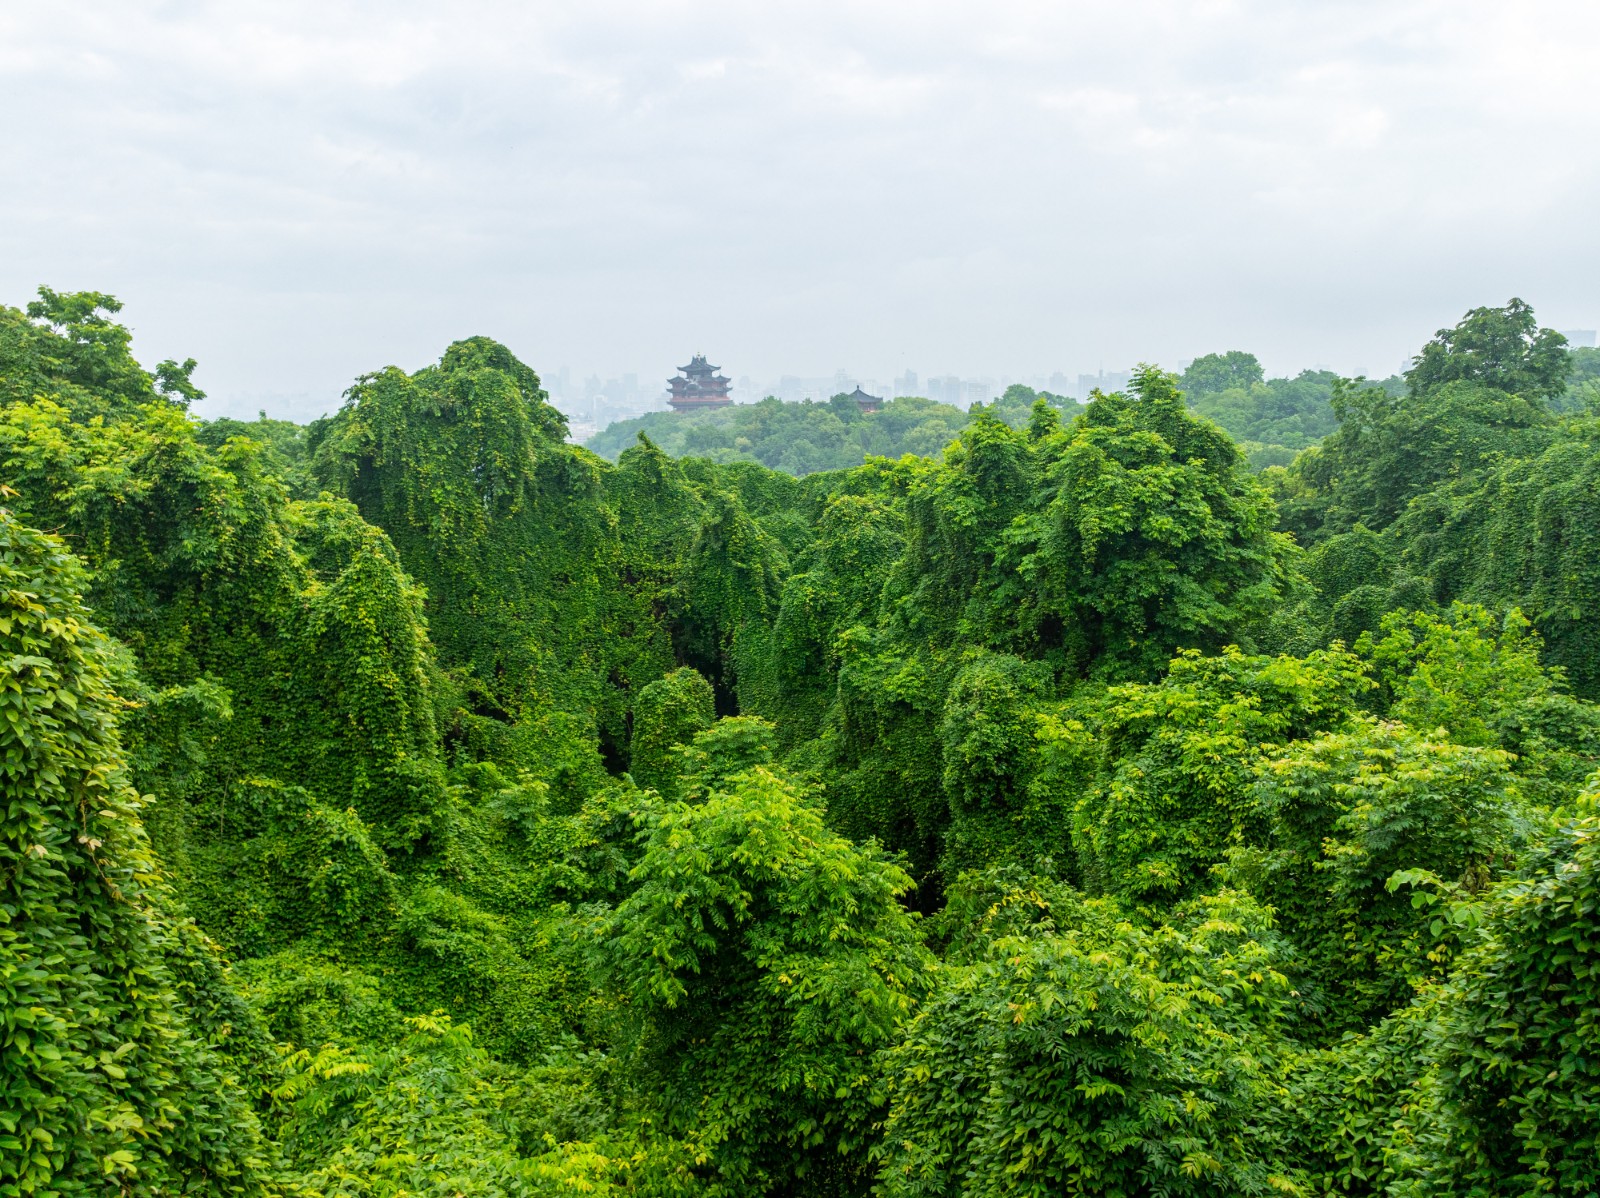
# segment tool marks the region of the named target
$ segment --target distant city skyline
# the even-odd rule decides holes
[[[1085,398],[1091,388],[1113,389],[1127,384],[1130,371],[1102,371],[1070,377],[1063,372],[1022,376],[1005,373],[966,376],[947,374],[924,378],[914,370],[903,370],[889,377],[838,368],[830,374],[811,376],[786,374],[762,383],[748,375],[737,376],[731,394],[736,403],[754,403],[771,396],[788,402],[825,402],[834,395],[850,393],[856,387],[885,399],[917,396],[962,407],[993,400],[1014,382],[1074,398]],[[580,387],[574,384],[570,368],[560,368],[541,379],[552,402],[572,420],[596,428],[649,411],[668,410],[666,385],[651,388],[638,372],[624,372],[604,379],[596,373],[585,378]]]

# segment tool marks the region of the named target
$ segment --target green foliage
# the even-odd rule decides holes
[[[1589,347],[1579,347],[1569,350],[1570,371],[1568,391],[1553,401],[1553,406],[1567,413],[1594,415],[1600,413],[1600,349]]]
[[[953,678],[947,693],[940,733],[944,793],[950,809],[950,827],[947,836],[946,871],[954,875],[962,865],[983,865],[996,860],[1032,860],[1028,850],[1047,853],[1056,846],[1035,844],[1030,836],[1019,836],[1033,768],[1037,706],[1049,688],[1049,672],[1040,665],[1002,654],[986,654],[962,665]]]
[[[891,1042],[926,986],[930,964],[913,919],[899,903],[911,880],[870,845],[859,848],[827,828],[820,808],[803,789],[764,766],[723,779],[697,805],[665,804],[642,813],[643,854],[630,876],[637,887],[599,925],[599,950],[621,1017],[618,1052],[628,1059],[634,1103],[655,1134],[692,1145],[699,1188],[707,1194],[866,1193],[872,1181],[865,1156],[883,1098],[872,1052]]]
[[[127,1194],[259,1192],[262,1161],[258,1127],[218,1052],[186,1018],[166,958],[180,955],[183,935],[163,905],[162,882],[140,824],[141,798],[131,789],[114,721],[122,703],[111,690],[111,648],[82,605],[83,573],[58,540],[26,528],[0,509],[0,711],[4,820],[0,854],[0,1193],[93,1194],[112,1188]]]
[[[736,497],[718,489],[704,491],[705,514],[690,547],[678,582],[673,607],[673,643],[680,659],[695,666],[723,694],[723,711],[733,708],[759,654],[763,633],[776,614],[787,561],[780,545],[750,517]]]
[[[472,1194],[506,1198],[578,1192],[602,1196],[623,1191],[630,1162],[608,1156],[603,1147],[578,1142],[540,1143],[534,1134],[540,1121],[523,1109],[532,1094],[473,1041],[470,1030],[439,1014],[409,1019],[410,1034],[393,1048],[352,1051],[331,1046],[295,1052],[287,1061],[287,1075],[270,1096],[280,1116],[290,1184],[298,1192],[336,1198],[398,1198],[418,1194]]]
[[[673,457],[698,457],[724,463],[755,463],[796,476],[860,466],[868,457],[937,456],[970,419],[961,409],[922,398],[902,397],[887,400],[878,412],[864,413],[844,395],[825,402],[788,402],[769,397],[755,404],[741,404],[703,413],[657,412],[614,423],[587,442],[589,449],[614,461],[641,435]]]
[[[635,783],[644,788],[653,788],[666,797],[673,797],[675,750],[694,738],[695,734],[708,729],[714,721],[714,695],[710,684],[694,669],[683,667],[641,688],[635,701],[630,749],[630,769]]]
[[[349,496],[366,520],[387,531],[406,569],[426,588],[429,629],[444,665],[460,680],[464,702],[451,714],[450,749],[467,760],[490,760],[510,770],[540,769],[548,740],[574,737],[581,745],[597,733],[617,752],[625,745],[628,686],[658,676],[668,664],[661,632],[635,589],[626,584],[615,525],[600,501],[601,483],[595,459],[564,444],[565,420],[545,402],[536,374],[493,341],[477,338],[453,344],[438,364],[408,376],[393,367],[358,381],[341,412],[311,430],[312,464],[323,485]]]
[[[1409,502],[1429,489],[1469,477],[1502,455],[1527,456],[1539,453],[1553,438],[1553,419],[1547,399],[1563,391],[1569,363],[1560,334],[1537,329],[1531,309],[1515,299],[1503,309],[1475,308],[1454,330],[1443,330],[1425,347],[1406,376],[1407,393],[1398,397],[1379,387],[1341,380],[1334,385],[1332,404],[1340,426],[1316,452],[1297,459],[1293,468],[1319,496],[1316,524],[1329,532],[1344,531],[1360,522],[1373,529],[1384,529],[1401,515]]]
[[[771,766],[776,739],[774,725],[758,717],[743,716],[720,719],[709,728],[694,735],[692,742],[681,750],[677,762],[680,778],[690,796],[697,799],[731,785],[731,780],[757,766]]]
[[[1550,659],[1565,668],[1578,695],[1600,696],[1600,640],[1589,614],[1600,599],[1600,568],[1595,541],[1600,525],[1596,486],[1600,479],[1600,456],[1595,452],[1598,429],[1592,420],[1569,422],[1549,447],[1531,456],[1506,458],[1478,476],[1419,498],[1395,530],[1412,569],[1429,577],[1439,600],[1463,599],[1502,610],[1515,605],[1528,614],[1543,637]]]
[[[1264,371],[1255,355],[1242,351],[1235,350],[1224,353],[1210,353],[1194,359],[1184,370],[1179,384],[1184,392],[1190,395],[1219,393],[1236,389],[1247,389],[1264,381]]]
[[[1415,871],[1480,889],[1512,856],[1517,793],[1509,754],[1499,749],[1464,746],[1429,737],[1395,723],[1366,722],[1291,748],[1261,771],[1255,794],[1268,821],[1273,851],[1261,859],[1254,887],[1276,908],[1285,934],[1297,944],[1307,1000],[1317,1022],[1329,1031],[1358,1030],[1407,1002],[1415,990],[1442,977],[1451,951],[1445,929],[1435,928],[1425,906],[1389,883],[1402,871]]]
[[[1219,391],[1194,391],[1184,384],[1186,399],[1195,411],[1218,424],[1248,450],[1252,467],[1258,470],[1268,465],[1289,463],[1295,451],[1315,444],[1338,426],[1331,400],[1338,377],[1331,372],[1307,370],[1292,378],[1276,378],[1247,385],[1233,385]]]
[[[1076,400],[1046,391],[1037,391],[1023,384],[1012,384],[989,404],[982,407],[1014,430],[1028,427],[1043,404],[1043,410],[1068,416],[1077,415],[1082,409],[1082,405]]]
[[[142,370],[131,356],[129,331],[109,318],[123,306],[113,297],[97,292],[60,293],[41,286],[38,300],[28,303],[25,312],[0,305],[0,400],[7,404],[51,397],[82,418],[111,414],[167,396],[182,406],[203,395],[188,381],[196,363],[162,362],[153,375]]]
[[[374,930],[392,919],[396,885],[387,858],[353,808],[340,811],[324,807],[308,792],[264,779],[245,779],[232,787],[225,799],[198,812],[185,853],[190,873],[181,893],[191,908],[202,913],[206,928],[229,948],[249,956],[263,955],[305,937],[337,943],[361,929]]]
[[[1542,666],[1540,639],[1516,607],[1498,620],[1484,608],[1457,603],[1444,616],[1396,611],[1383,617],[1383,639],[1365,638],[1358,648],[1371,657],[1383,687],[1389,715],[1419,729],[1443,729],[1456,744],[1500,747],[1515,754],[1524,790],[1553,806],[1573,798],[1586,778],[1600,765],[1600,710],[1565,693],[1563,672]]]
[[[1070,799],[1030,782],[1034,707],[1079,676],[1154,676],[1179,647],[1221,648],[1263,614],[1289,577],[1292,547],[1270,529],[1272,508],[1223,433],[1187,414],[1169,376],[1147,369],[1134,396],[1101,396],[1068,427],[1036,404],[1037,422],[1020,432],[981,410],[942,462],[876,463],[843,480],[821,523],[820,534],[786,589],[773,640],[781,647],[775,714],[801,706],[827,736],[822,752],[834,791],[829,810],[852,836],[875,836],[910,855],[931,896],[940,877],[974,865],[1062,852]],[[835,553],[851,552],[853,581],[836,586]]]
[[[491,340],[467,339],[416,375],[390,369],[359,379],[341,413],[312,425],[191,419],[193,362],[140,369],[109,296],[44,292],[28,312],[0,308],[0,460],[18,516],[0,515],[0,738],[7,737],[0,890],[0,1193],[839,1195],[1386,1193],[1402,1198],[1592,1191],[1595,1169],[1594,770],[1600,759],[1595,632],[1595,363],[1537,327],[1525,305],[1475,311],[1424,349],[1404,388],[1310,374],[1265,382],[1249,354],[1208,355],[1178,381],[1152,368],[1084,407],[1019,386],[967,413],[906,399],[866,416],[847,399],[660,418],[611,464],[571,446],[533,371]]]
[[[886,575],[905,549],[904,516],[885,496],[842,494],[830,499],[817,522],[815,538],[784,584],[777,617],[764,644],[766,673],[750,691],[753,706],[778,720],[780,735],[792,742],[817,736],[833,701],[842,660],[837,630],[875,622]]]
[[[1476,382],[1499,391],[1536,398],[1550,398],[1564,391],[1571,366],[1564,336],[1549,329],[1539,329],[1531,306],[1514,297],[1502,308],[1481,307],[1469,311],[1453,329],[1440,329],[1433,340],[1425,345],[1405,377],[1413,393],[1422,394],[1456,381]]]
[[[1261,367],[1253,355],[1237,350],[1222,354],[1207,354],[1193,361],[1181,376],[1180,385],[1191,408],[1229,432],[1245,453],[1252,470],[1291,464],[1297,450],[1312,446],[1337,428],[1338,421],[1331,401],[1339,376],[1324,370],[1305,370],[1293,378],[1264,379]],[[1379,386],[1390,393],[1399,388],[1399,380],[1387,380]]]
[[[309,467],[306,428],[285,420],[269,419],[263,411],[257,420],[248,422],[230,418],[220,418],[207,421],[196,430],[197,441],[213,450],[219,450],[232,438],[247,438],[259,447],[259,458],[263,470],[287,486],[292,497],[298,499],[316,499],[317,493]]]
[[[1498,455],[1537,453],[1551,438],[1551,417],[1541,400],[1500,391],[1474,380],[1451,381],[1432,391],[1395,398],[1376,388],[1342,383],[1335,388],[1333,403],[1341,425],[1317,454],[1295,462],[1315,489],[1328,497],[1324,526],[1338,532],[1359,522],[1381,529],[1395,521],[1411,500],[1432,487],[1468,477]]]
[[[1524,876],[1505,885],[1483,909],[1481,935],[1442,992],[1427,1074],[1417,1089],[1420,1107],[1410,1116],[1412,1165],[1418,1180],[1400,1192],[1414,1194],[1484,1193],[1575,1194],[1594,1189],[1600,1125],[1600,970],[1600,822],[1592,816],[1562,825],[1540,844]]]
[[[226,789],[243,776],[266,776],[357,808],[387,846],[408,845],[424,834],[441,798],[431,686],[432,655],[422,620],[421,594],[402,572],[389,541],[343,501],[291,504],[276,480],[261,473],[255,447],[235,440],[214,455],[196,441],[194,423],[171,405],[147,404],[114,421],[75,422],[63,407],[44,399],[0,412],[0,454],[17,486],[19,515],[62,531],[80,547],[92,572],[88,599],[133,655],[158,704],[207,687],[207,728],[182,748],[139,745],[136,760],[182,762],[192,775],[184,787],[202,803],[226,802]],[[156,732],[165,721],[157,718],[139,731]]]
[[[972,962],[942,969],[940,986],[887,1057],[894,1099],[881,1151],[884,1194],[891,1195],[1238,1195],[1292,1191],[1292,1175],[1279,1156],[1283,1136],[1273,1125],[1283,1092],[1272,1074],[1273,1041],[1253,1032],[1252,1022],[1286,1000],[1287,983],[1267,938],[1271,918],[1245,895],[1225,892],[1179,912],[1173,924],[1149,931],[1134,925],[1105,900],[1085,900],[1062,887],[1034,879],[1003,886],[971,938]]]
[[[1272,532],[1272,506],[1264,491],[1242,472],[1238,452],[1224,434],[1187,414],[1172,377],[1151,367],[1136,373],[1134,397],[1102,396],[1072,428],[1042,442],[1048,503],[1010,536],[1018,574],[1037,591],[1040,615],[1060,622],[1062,644],[1098,673],[1129,675],[1156,671],[1178,648],[1220,648],[1239,628],[1268,611],[1286,581],[1290,549],[1286,538]]]
[[[1250,791],[1255,773],[1276,749],[1340,727],[1348,721],[1359,695],[1371,685],[1359,660],[1334,648],[1304,658],[1248,656],[1231,647],[1218,657],[1181,654],[1160,683],[1114,686],[1103,696],[1047,716],[1038,733],[1048,759],[1039,789],[1070,794],[1071,843],[1084,884],[1093,892],[1114,894],[1134,903],[1169,903],[1195,894],[1232,847],[1260,843],[1265,830]]]
[[[1464,929],[1469,942],[1448,980],[1364,1035],[1351,1035],[1326,1050],[1303,1055],[1289,1085],[1302,1130],[1297,1138],[1314,1193],[1388,1193],[1413,1198],[1442,1198],[1446,1195],[1587,1193],[1595,1185],[1595,1112],[1600,1090],[1594,1064],[1595,956],[1595,822],[1592,816],[1556,825],[1534,846],[1520,874],[1489,891],[1456,896],[1442,922]]]

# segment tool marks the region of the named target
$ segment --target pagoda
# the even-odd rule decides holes
[[[669,379],[669,404],[679,413],[714,409],[729,406],[733,402],[729,394],[731,380],[716,373],[719,368],[708,363],[704,354],[695,354],[688,365],[678,368],[682,376]]]
[[[854,401],[861,413],[868,414],[880,411],[883,405],[882,397],[872,395],[865,392],[858,383],[855,389],[848,397]]]

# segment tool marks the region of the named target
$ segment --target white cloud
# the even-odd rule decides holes
[[[541,369],[669,371],[692,342],[741,375],[832,370],[1020,373],[1252,347],[1276,369],[1393,362],[1467,306],[1523,294],[1556,324],[1595,324],[1600,251],[1587,235],[1600,169],[1580,147],[1593,138],[1592,61],[1600,8],[1578,0],[1509,6],[1480,0],[997,2],[633,3],[199,3],[101,2],[0,11],[0,163],[0,302],[21,303],[37,283],[113,290],[125,300],[145,357],[195,355],[214,395],[303,391],[332,401],[355,374],[393,361],[413,368],[472,331],[501,337]]]

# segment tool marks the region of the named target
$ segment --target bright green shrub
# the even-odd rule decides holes
[[[1016,601],[1019,608],[1035,610],[1040,632],[1060,644],[1078,670],[1116,677],[1153,674],[1181,648],[1218,649],[1273,606],[1286,582],[1292,546],[1272,529],[1273,506],[1265,491],[1246,473],[1237,450],[1221,430],[1188,414],[1171,375],[1146,367],[1135,376],[1133,394],[1098,397],[1072,426],[1040,442],[1048,501],[1007,536],[1014,546],[1007,559],[1034,594]]]
[[[1256,771],[1276,746],[1286,745],[1341,726],[1350,718],[1358,696],[1371,685],[1359,660],[1337,649],[1317,652],[1304,659],[1245,655],[1232,646],[1217,657],[1185,652],[1174,659],[1166,679],[1151,684],[1124,684],[1065,707],[1041,724],[1038,736],[1048,759],[1036,789],[1063,793],[1071,804],[1071,841],[1079,873],[1089,891],[1117,895],[1136,903],[1168,903],[1197,893],[1234,846],[1261,843],[1265,829],[1250,792]]]
[[[882,1192],[891,1196],[1062,1195],[1233,1195],[1293,1192],[1293,1165],[1282,1157],[1288,1136],[1277,1125],[1284,1094],[1273,1069],[1274,1041],[1255,1030],[1288,995],[1276,953],[1264,942],[1271,918],[1245,895],[1229,893],[1206,899],[1165,927],[1147,931],[1123,919],[1115,905],[1036,880],[1001,890],[969,945],[970,962],[950,966],[901,1041],[884,1055],[891,1078],[891,1108],[880,1153]]]
[[[140,825],[141,800],[130,786],[114,720],[123,703],[109,689],[111,648],[82,605],[83,572],[56,539],[34,531],[0,509],[0,784],[5,791],[0,839],[0,1193],[100,1194],[111,1188],[127,1194],[260,1192],[262,1148],[255,1120],[223,1062],[187,1021],[165,959],[181,960],[192,948],[190,936],[164,910],[161,880]],[[195,1003],[195,1014],[209,1019],[208,1004]],[[190,995],[198,974],[186,969]]]
[[[1600,1184],[1600,890],[1600,821],[1591,816],[1563,824],[1539,844],[1521,878],[1506,885],[1482,906],[1482,936],[1463,957],[1438,999],[1427,1073],[1417,1088],[1418,1103],[1406,1119],[1411,1138],[1409,1166],[1416,1180],[1395,1190],[1406,1195],[1483,1194],[1586,1194]]]
[[[653,788],[666,797],[675,797],[677,750],[712,725],[715,718],[713,691],[709,683],[695,669],[684,667],[641,688],[635,701],[630,749],[630,771],[636,784],[643,788]]]
[[[1363,1029],[1410,1001],[1417,989],[1444,976],[1454,938],[1406,891],[1390,882],[1402,871],[1424,871],[1449,883],[1481,889],[1513,852],[1517,793],[1510,755],[1499,749],[1464,746],[1418,733],[1399,724],[1369,721],[1295,745],[1263,768],[1255,792],[1274,847],[1252,885],[1276,910],[1284,933],[1297,945],[1300,985],[1323,1033]]]
[[[1357,646],[1375,664],[1385,713],[1418,729],[1442,728],[1458,744],[1498,746],[1516,755],[1515,767],[1523,794],[1550,807],[1571,801],[1600,762],[1600,708],[1566,694],[1564,671],[1541,664],[1542,640],[1516,607],[1498,617],[1483,608],[1457,603],[1441,616],[1395,610],[1382,619],[1382,638],[1368,637]]]
[[[754,716],[738,716],[719,719],[711,727],[695,734],[691,742],[677,756],[680,786],[687,796],[698,799],[731,785],[733,779],[757,766],[772,766],[776,742],[775,729],[770,722]]]
[[[624,572],[616,527],[602,500],[601,462],[564,443],[565,419],[545,401],[537,376],[503,347],[482,337],[454,343],[438,363],[410,376],[392,367],[359,380],[342,411],[312,428],[312,465],[323,485],[347,497],[392,540],[406,569],[426,588],[429,629],[444,665],[459,675],[465,693],[445,739],[462,760],[492,760],[511,772],[540,771],[552,741],[572,739],[591,748],[588,787],[599,783],[599,760],[592,749],[596,735],[620,758],[625,746],[630,687],[650,681],[670,665],[658,623]]]
[[[405,1198],[410,1195],[485,1195],[494,1198],[529,1198],[536,1195],[582,1193],[603,1196],[624,1191],[630,1160],[585,1143],[524,1145],[515,1076],[500,1067],[474,1042],[470,1031],[441,1014],[413,1018],[406,1038],[391,1048],[351,1050],[331,1046],[297,1052],[288,1062],[291,1072],[271,1095],[279,1110],[291,1182],[298,1192],[341,1198]]]
[[[389,541],[341,501],[290,505],[277,481],[260,473],[256,450],[246,442],[229,442],[215,455],[197,443],[193,421],[171,405],[153,404],[123,412],[115,422],[75,423],[65,408],[45,399],[0,413],[0,452],[17,487],[19,512],[71,534],[90,567],[89,601],[132,651],[144,694],[173,715],[189,710],[179,723],[159,716],[136,723],[136,762],[156,767],[150,783],[174,781],[170,768],[181,761],[191,774],[178,789],[201,805],[225,803],[227,789],[242,777],[262,776],[305,788],[338,808],[354,805],[387,847],[411,845],[424,835],[443,797],[431,692],[431,654],[421,616],[421,595],[403,573]]]
[[[626,1057],[633,1102],[656,1136],[693,1146],[697,1192],[709,1194],[864,1194],[872,1184],[865,1157],[883,1101],[872,1053],[891,1042],[926,985],[930,963],[912,918],[899,903],[911,880],[873,847],[858,847],[826,828],[819,808],[802,790],[763,766],[724,780],[697,805],[671,804],[645,810],[643,854],[631,875],[637,889],[602,920],[598,950],[622,1021],[617,1053]]]

